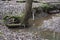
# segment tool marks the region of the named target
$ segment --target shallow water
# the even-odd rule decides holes
[[[38,19],[33,20],[35,21],[30,21],[32,26],[32,24],[34,24],[36,25],[34,25],[30,28],[26,30],[30,30],[28,31],[33,32],[39,35],[40,35],[40,37],[50,40],[60,40],[60,13],[56,13],[58,14],[48,14],[47,16],[38,18]]]
[[[40,14],[37,17],[35,17],[35,20],[33,20],[33,18],[32,18],[29,20],[30,25],[32,25],[32,27],[29,27],[29,28],[19,29],[19,28],[16,28],[16,29],[10,29],[10,28],[9,29],[6,27],[5,28],[3,26],[0,27],[1,30],[2,30],[2,32],[4,33],[4,35],[7,35],[7,38],[10,38],[8,36],[10,36],[10,34],[13,34],[11,36],[13,35],[15,38],[18,33],[21,33],[24,34],[25,33],[25,35],[27,35],[27,33],[26,32],[30,32],[28,33],[30,35],[30,33],[32,33],[39,37],[38,38],[42,38],[42,40],[44,39],[44,40],[46,39],[46,40],[60,40],[59,38],[60,38],[60,29],[59,28],[60,28],[60,14],[58,13],[57,14],[45,14],[44,12],[43,14]],[[18,10],[21,10],[20,12],[22,12],[23,10],[21,10],[21,7],[23,9],[24,7],[23,5],[25,5],[25,3],[22,3],[21,6],[13,4],[9,5],[9,3],[7,5],[5,4],[5,6],[3,5],[3,7],[1,8],[2,10],[0,10],[2,12],[5,13],[7,9],[8,11],[9,7],[11,7],[11,10],[12,10],[12,8],[13,8],[14,12],[17,10],[18,11]],[[33,4],[35,8],[36,7],[36,5],[40,5],[40,4]],[[15,40],[21,40],[21,39],[15,39]],[[16,8],[18,6],[18,8]],[[20,9],[19,9],[20,6]],[[13,32],[13,33],[10,32]],[[24,32],[24,33],[21,32]],[[10,6],[8,7],[8,6]],[[15,10],[15,9],[17,9]],[[4,10],[2,11],[2,10]],[[33,25],[33,24],[35,24]],[[56,29],[56,28],[58,28]],[[19,35],[18,36],[19,37]],[[27,40],[29,40],[27,39]],[[8,6],[7,5],[8,5]],[[12,6],[13,5],[13,6]],[[15,6],[15,7],[14,6]],[[38,7],[38,6],[37,7]],[[14,8],[13,7],[14,7]],[[6,9],[5,8],[6,8]],[[5,9],[5,10],[4,9]],[[10,10],[9,11],[10,11]],[[59,31],[58,30],[59,30]],[[17,33],[17,34],[16,33]],[[15,36],[14,35],[15,35]],[[7,39],[8,40],[8,39]],[[30,39],[31,40],[31,39]],[[33,39],[32,39],[33,40]],[[36,40],[36,39],[35,39]],[[39,40],[40,40],[40,39]]]
[[[16,36],[17,34],[22,33],[23,34],[25,33],[25,35],[27,35],[26,32],[30,32],[28,33],[30,35],[31,32],[33,36],[33,34],[38,37],[38,40],[39,38],[43,38],[41,40],[60,40],[60,29],[59,29],[60,28],[60,14],[58,13],[57,14],[48,14],[48,15],[46,14],[46,16],[43,16],[41,17],[41,16],[37,16],[37,17],[35,17],[35,20],[32,19],[31,17],[30,21],[29,21],[32,26],[32,27],[29,27],[29,28],[19,29],[19,28],[16,28],[16,29],[11,29],[9,28],[9,29],[6,26],[4,30],[4,27],[2,29],[5,35],[6,35],[7,32],[7,35],[9,35],[12,34],[11,37],[13,34]],[[10,38],[7,36],[7,38]],[[35,24],[33,25],[33,24]],[[5,30],[5,29],[7,29]],[[14,33],[12,34],[12,33]],[[16,34],[16,33],[18,33]],[[20,34],[20,35],[22,35]],[[12,33],[11,32],[12,32]],[[23,32],[23,33],[22,33]],[[18,36],[19,37],[19,36]],[[27,40],[28,40],[28,39]],[[31,40],[31,39],[30,39]],[[32,40],[33,40],[33,39]],[[36,39],[35,40],[36,40]]]
[[[55,22],[55,23],[53,23],[53,25],[56,25],[56,24],[55,24],[56,22],[60,22],[60,14],[50,14],[44,17],[36,19],[33,22],[31,18],[30,23],[32,25],[34,23],[35,25],[33,25],[32,27],[30,27],[28,29],[12,29],[14,32],[19,32],[20,30],[21,32],[30,32],[41,37],[42,38],[47,40],[60,40],[60,32],[59,31],[55,31],[56,29],[55,30],[54,29],[52,29],[52,27],[55,28],[55,27],[51,26],[52,24],[49,24],[50,22]],[[60,26],[59,25],[57,25],[57,29],[60,30],[60,29],[58,29],[58,28],[60,28]],[[56,21],[53,20],[53,17]],[[49,26],[45,28],[45,26]],[[44,24],[45,26],[42,26]],[[51,27],[51,28],[48,28],[48,27]],[[45,24],[44,22],[46,22]],[[59,23],[56,23],[59,24]],[[56,19],[58,19],[56,20]],[[50,21],[50,20],[52,20]],[[58,20],[58,21],[57,21]],[[49,22],[48,22],[49,21]],[[49,24],[49,25],[48,24]],[[49,25],[50,25],[50,26]],[[41,29],[42,28],[42,29]]]

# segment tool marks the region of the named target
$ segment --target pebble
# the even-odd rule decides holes
[[[7,29],[7,27],[5,26],[0,26],[2,29],[0,31],[2,32],[4,36],[0,38],[2,40],[2,39],[9,40],[35,40],[38,39],[34,37],[36,36],[32,33],[30,32],[21,32],[23,31],[19,32],[14,32],[11,30]],[[4,28],[4,27],[5,27],[6,28]],[[9,30],[9,31],[8,32],[8,30]],[[3,27],[3,28],[2,28],[2,27]]]

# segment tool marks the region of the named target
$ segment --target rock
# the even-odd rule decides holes
[[[53,10],[48,12],[50,13],[48,14],[55,14],[60,12],[60,10]]]
[[[1,31],[3,34],[3,38],[1,36],[1,40],[3,39],[7,40],[39,40],[40,38],[41,37],[37,36],[34,34],[30,32],[21,32],[23,31],[15,32],[11,30],[13,29],[9,29],[5,26],[0,26],[1,30]],[[20,30],[21,30],[21,29],[20,28]]]
[[[0,40],[5,40],[3,36],[0,36]]]

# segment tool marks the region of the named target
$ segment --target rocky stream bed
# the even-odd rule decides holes
[[[34,21],[29,21],[31,22],[31,26],[33,24],[35,25],[29,28],[22,28],[24,29],[17,28],[11,29],[5,26],[1,25],[0,26],[0,40],[60,40],[59,38],[60,38],[60,35],[59,37],[60,34],[60,13],[55,14],[51,15],[44,13],[39,14],[37,17],[35,17],[34,23],[32,23]],[[19,14],[20,13],[25,10],[23,10],[25,6],[25,3],[19,4],[20,3],[8,2],[0,2],[0,25],[2,23],[3,24],[3,22],[2,21],[4,20],[2,20],[1,20],[3,16],[5,16],[7,14],[11,15],[8,13],[12,12],[14,16],[17,12]],[[32,5],[35,7],[37,6],[37,8],[40,4],[41,3],[37,4],[37,3]],[[59,35],[55,35],[54,33],[56,33],[54,32],[59,33]],[[46,32],[46,30],[47,30],[47,31]],[[59,30],[59,31],[58,32],[58,30]],[[55,38],[55,36],[56,36],[56,37]]]
[[[39,37],[31,32],[21,31],[24,29],[21,29],[17,31],[18,30],[14,31],[12,30],[7,28],[6,26],[1,26],[0,24],[0,40],[40,40],[40,37]]]
[[[40,19],[39,20],[37,19],[37,20],[36,19],[34,23],[35,23],[35,26],[29,28],[23,28],[23,29],[20,29],[20,28],[8,28],[8,27],[2,25],[0,25],[0,40],[60,40],[60,36],[57,35],[60,35],[60,31],[59,31],[60,29],[59,30],[60,26],[59,27],[60,23],[59,23],[60,21],[59,20],[60,20],[60,14],[54,14],[54,15],[50,15],[49,17],[48,16],[46,18],[45,17]],[[56,33],[56,35],[54,33]],[[56,39],[55,39],[56,36]],[[42,21],[42,22],[41,22]],[[37,25],[38,24],[38,25]],[[57,27],[57,28],[56,27]],[[56,28],[56,29],[55,28]]]

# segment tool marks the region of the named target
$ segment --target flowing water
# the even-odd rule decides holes
[[[60,25],[59,21],[60,22],[60,14],[58,13],[57,14],[48,14],[47,16],[44,16],[44,17],[34,18],[34,20],[33,19],[30,20],[30,23],[32,25],[32,27],[29,27],[29,28],[24,28],[24,29],[16,28],[16,29],[8,29],[7,27],[3,26],[3,27],[0,26],[1,31],[4,33],[5,36],[4,37],[6,40],[10,40],[11,38],[12,40],[15,39],[15,40],[22,40],[22,39],[25,40],[25,39],[28,40],[29,39],[29,40],[60,40],[60,29],[59,28],[60,28],[59,24]],[[32,25],[32,24],[35,24],[35,25]],[[33,38],[31,38],[32,36]],[[28,37],[25,36],[28,36]],[[31,35],[29,36],[29,35]],[[15,38],[15,37],[17,37]],[[20,38],[20,37],[22,37]],[[30,37],[28,38],[28,37]],[[18,38],[16,39],[16,38]],[[21,39],[21,38],[23,38]],[[1,34],[1,33],[0,33]],[[8,38],[8,39],[7,39]]]
[[[36,33],[41,35],[41,37],[51,40],[60,40],[60,14],[59,13],[57,14],[51,14],[53,15],[50,14],[45,17],[39,18],[35,20],[34,21],[35,26],[34,24],[34,26],[30,28],[30,31],[35,32],[36,32]]]
[[[57,13],[57,14],[48,14],[43,12],[41,8],[41,13],[40,14],[36,14],[36,16],[34,15],[34,11],[32,15],[32,18],[30,18],[29,22],[32,27],[29,27],[29,28],[24,28],[25,29],[15,28],[15,29],[10,29],[5,26],[0,26],[0,32],[2,31],[2,33],[0,33],[1,34],[4,34],[3,36],[5,40],[60,40],[60,13]],[[4,13],[7,12],[7,9],[8,11],[11,11],[13,9],[14,12],[13,13],[15,13],[15,11],[18,11],[19,12],[21,10],[21,7],[18,6],[18,5],[15,5],[15,7],[18,7],[18,8],[14,8],[13,5],[11,5],[9,6],[9,4],[8,4],[8,7],[7,4],[5,3],[5,7],[2,5],[3,7],[1,7],[2,9],[0,11],[1,11],[1,14],[3,12]],[[23,8],[25,7],[23,5],[24,3],[21,4],[19,5],[22,5]],[[37,4],[32,4],[35,5],[34,8]],[[19,10],[20,7],[20,10]],[[4,9],[6,9],[4,10]],[[4,35],[6,35],[4,36]],[[0,38],[1,39],[1,37]],[[40,4],[39,4],[40,5]],[[12,6],[12,7],[11,7]],[[11,8],[10,7],[11,7]],[[10,8],[10,9],[9,8]],[[9,9],[9,10],[8,9]],[[10,10],[11,9],[11,10]],[[3,10],[3,11],[2,10]],[[18,11],[19,10],[19,11]],[[4,15],[3,15],[4,16]],[[1,36],[1,35],[0,35]],[[34,37],[35,36],[35,37]]]

